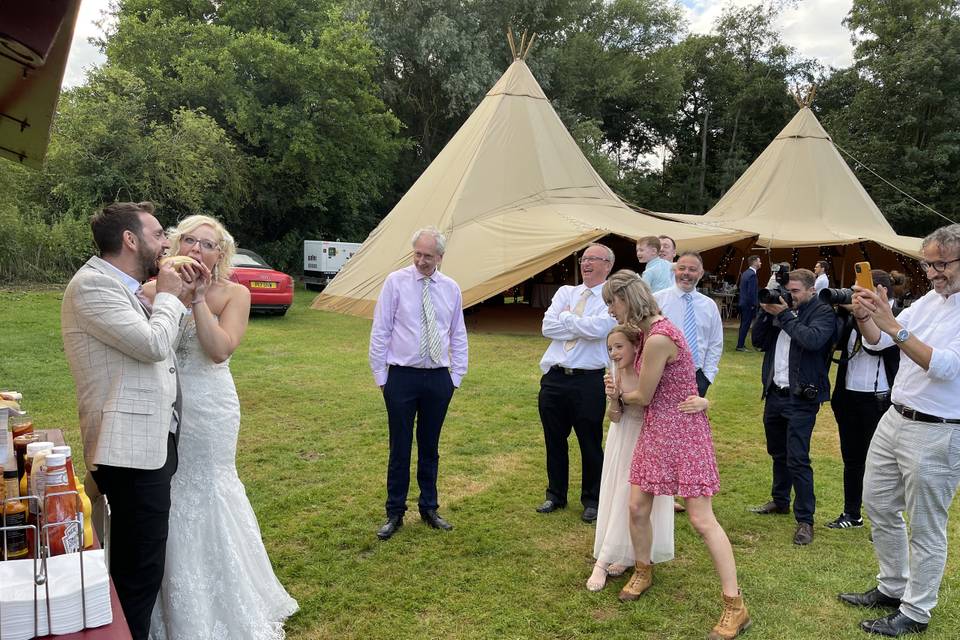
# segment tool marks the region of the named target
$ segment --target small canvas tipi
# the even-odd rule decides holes
[[[447,236],[447,246],[441,269],[460,284],[466,308],[526,280],[608,233],[634,239],[647,235],[670,234],[686,249],[707,249],[747,237],[751,234],[663,220],[631,210],[603,182],[568,133],[520,54],[514,61],[451,140],[390,213],[373,230],[360,249],[314,302],[312,307],[371,318],[383,280],[392,271],[412,263],[411,235],[419,228],[433,224]]]
[[[757,235],[756,245],[769,249],[846,245],[872,241],[896,252],[919,258],[920,239],[897,235],[841,156],[830,137],[808,106],[801,106],[800,110],[711,210],[702,216],[686,214],[658,214],[670,219],[707,224]]]

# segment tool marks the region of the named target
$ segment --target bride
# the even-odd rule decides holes
[[[245,334],[251,298],[247,288],[227,280],[235,247],[233,238],[216,219],[196,214],[183,220],[170,234],[171,254],[191,256],[205,267],[191,300],[183,301],[193,314],[176,348],[182,396],[181,433],[178,446],[179,465],[171,485],[171,505],[164,577],[151,622],[150,639],[282,639],[284,620],[299,608],[275,577],[261,539],[259,526],[236,470],[235,459],[241,411],[228,361]],[[151,298],[155,291],[155,283],[144,284],[144,292]]]

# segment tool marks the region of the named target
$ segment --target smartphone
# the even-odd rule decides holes
[[[865,261],[855,263],[854,267],[855,273],[855,284],[859,287],[873,291],[875,288],[872,276],[870,263]]]

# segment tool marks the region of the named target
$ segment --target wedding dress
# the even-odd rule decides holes
[[[171,485],[171,505],[164,580],[152,616],[150,639],[197,640],[283,639],[283,621],[298,609],[297,602],[288,595],[275,576],[261,538],[260,528],[234,464],[240,420],[240,406],[228,361],[217,365],[205,354],[197,338],[195,326],[191,320],[176,350],[182,394],[182,425],[178,448],[179,465]]]

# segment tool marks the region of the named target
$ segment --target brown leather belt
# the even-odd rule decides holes
[[[602,369],[583,369],[569,368],[558,365],[554,365],[550,367],[550,371],[557,371],[569,376],[576,375],[597,374],[601,374],[606,370]]]

